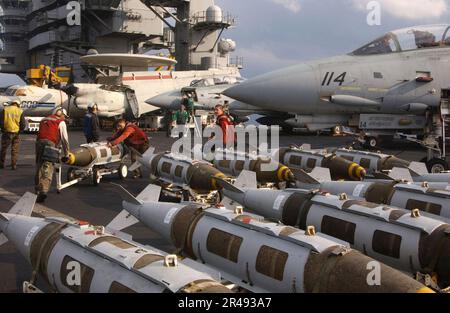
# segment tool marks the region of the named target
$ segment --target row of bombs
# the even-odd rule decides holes
[[[345,164],[347,171],[334,172],[330,176],[367,174],[364,168],[334,154],[321,156],[329,164],[316,161],[316,171],[311,173],[299,169],[299,174],[280,163],[272,173],[258,171],[258,163],[273,162],[264,158],[245,161],[234,170],[240,169],[239,176],[232,185],[223,172],[207,163],[183,159],[173,155],[150,151],[138,158],[139,164],[148,167],[154,176],[202,192],[220,189],[224,197],[222,205],[207,206],[193,202],[171,203],[159,203],[160,187],[151,185],[136,197],[119,187],[124,209],[107,227],[96,227],[84,222],[59,219],[39,219],[30,217],[36,197],[28,193],[6,214],[0,214],[0,244],[10,239],[22,253],[55,290],[63,292],[231,292],[222,282],[227,281],[253,292],[422,292],[441,291],[450,284],[450,227],[445,218],[450,216],[448,184],[444,182],[348,181],[341,182],[328,180],[322,165],[333,171],[335,163]],[[134,242],[120,231],[139,221],[143,223],[173,244],[185,259],[180,262],[176,256]],[[79,284],[69,284],[67,265],[72,262],[80,264],[82,276]],[[267,182],[295,181],[297,188],[281,190],[257,188]],[[378,264],[379,282],[373,284],[368,281],[368,264]],[[427,276],[428,288],[417,279],[420,275]],[[321,153],[306,151],[318,157]]]
[[[343,149],[330,153],[302,149],[280,149],[276,151],[276,156],[272,158],[262,156],[242,158],[242,155],[218,152],[213,163],[188,159],[183,156],[166,153],[156,153],[152,148],[142,155],[138,154],[137,162],[131,166],[130,171],[142,166],[149,169],[152,179],[162,185],[171,184],[183,190],[190,190],[194,194],[204,194],[223,189],[218,180],[239,176],[244,170],[256,173],[256,181],[260,187],[280,183],[288,183],[288,187],[311,191],[317,190],[335,195],[346,194],[354,199],[411,210],[416,209],[423,211],[425,215],[439,216],[444,219],[450,219],[450,179],[449,174],[427,174],[421,169],[422,163],[410,162],[390,156]],[[86,163],[92,164],[97,155],[110,155],[83,147],[71,154],[71,165],[80,166]],[[121,154],[123,150],[115,149],[112,154]],[[402,180],[390,176],[403,176]],[[381,179],[375,179],[381,175]]]

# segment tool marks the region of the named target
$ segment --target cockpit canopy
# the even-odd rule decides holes
[[[450,47],[450,25],[428,25],[402,29],[387,33],[387,34],[364,46],[351,53],[356,56],[377,55],[398,52],[429,48],[433,48]]]
[[[206,79],[196,80],[191,83],[190,87],[195,87],[197,88],[214,86],[223,85],[229,85],[243,82],[244,80],[243,78],[237,77],[225,76],[227,77],[220,77],[210,78]]]

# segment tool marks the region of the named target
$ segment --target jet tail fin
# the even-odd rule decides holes
[[[12,207],[8,213],[9,214],[14,215],[27,216],[31,216],[32,213],[36,202],[37,197],[36,195],[29,192],[27,192],[22,196],[16,204]],[[6,236],[0,231],[0,246],[1,246],[8,242],[8,240]],[[8,217],[6,215],[2,215],[2,218],[8,220]]]

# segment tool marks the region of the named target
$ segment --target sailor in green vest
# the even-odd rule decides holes
[[[19,133],[25,129],[27,125],[22,109],[20,107],[20,100],[13,100],[10,105],[6,106],[0,114],[0,128],[2,131],[1,143],[0,158],[0,169],[4,169],[7,151],[10,145],[11,147],[11,164],[12,170],[16,170],[19,153],[19,149],[20,143]]]
[[[180,110],[176,111],[172,116],[172,121],[174,126],[175,125],[175,123],[178,128],[179,134],[179,138],[181,139],[183,135],[183,133],[179,127],[186,127],[189,121],[189,114],[186,110],[185,106],[183,105],[182,105]]]

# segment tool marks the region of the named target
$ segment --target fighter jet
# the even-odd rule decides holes
[[[205,71],[149,71],[148,68],[171,66],[177,63],[175,60],[163,57],[147,55],[115,54],[99,54],[94,52],[80,58],[87,70],[97,73],[96,84],[73,84],[65,89],[71,97],[70,103],[72,115],[82,116],[90,103],[94,102],[98,104],[100,117],[109,118],[123,116],[133,119],[138,118],[144,114],[158,110],[158,108],[148,104],[145,101],[162,93],[175,90],[179,90],[197,80],[218,77],[240,77],[239,70],[235,68],[212,69]]]
[[[228,108],[230,114],[237,120],[242,120],[249,115],[256,114],[266,116],[270,116],[271,120],[278,117],[278,120],[284,121],[289,118],[288,114],[267,110],[235,100],[224,95],[223,92],[233,86],[239,84],[245,80],[234,77],[225,77],[224,81],[218,78],[204,79],[194,82],[191,86],[161,94],[146,101],[146,103],[168,111],[176,111],[181,109],[183,97],[191,95],[195,102],[195,109],[203,111],[212,111],[216,105],[221,104]]]
[[[347,121],[352,117],[361,118],[360,114],[396,114],[404,116],[423,115],[427,110],[438,111],[441,99],[441,91],[448,89],[450,78],[445,66],[450,59],[450,38],[449,25],[429,25],[392,31],[346,55],[303,63],[254,78],[232,87],[224,92],[225,96],[266,109],[294,113],[299,121],[311,118],[326,127],[345,117]],[[397,129],[402,127],[398,124]]]

